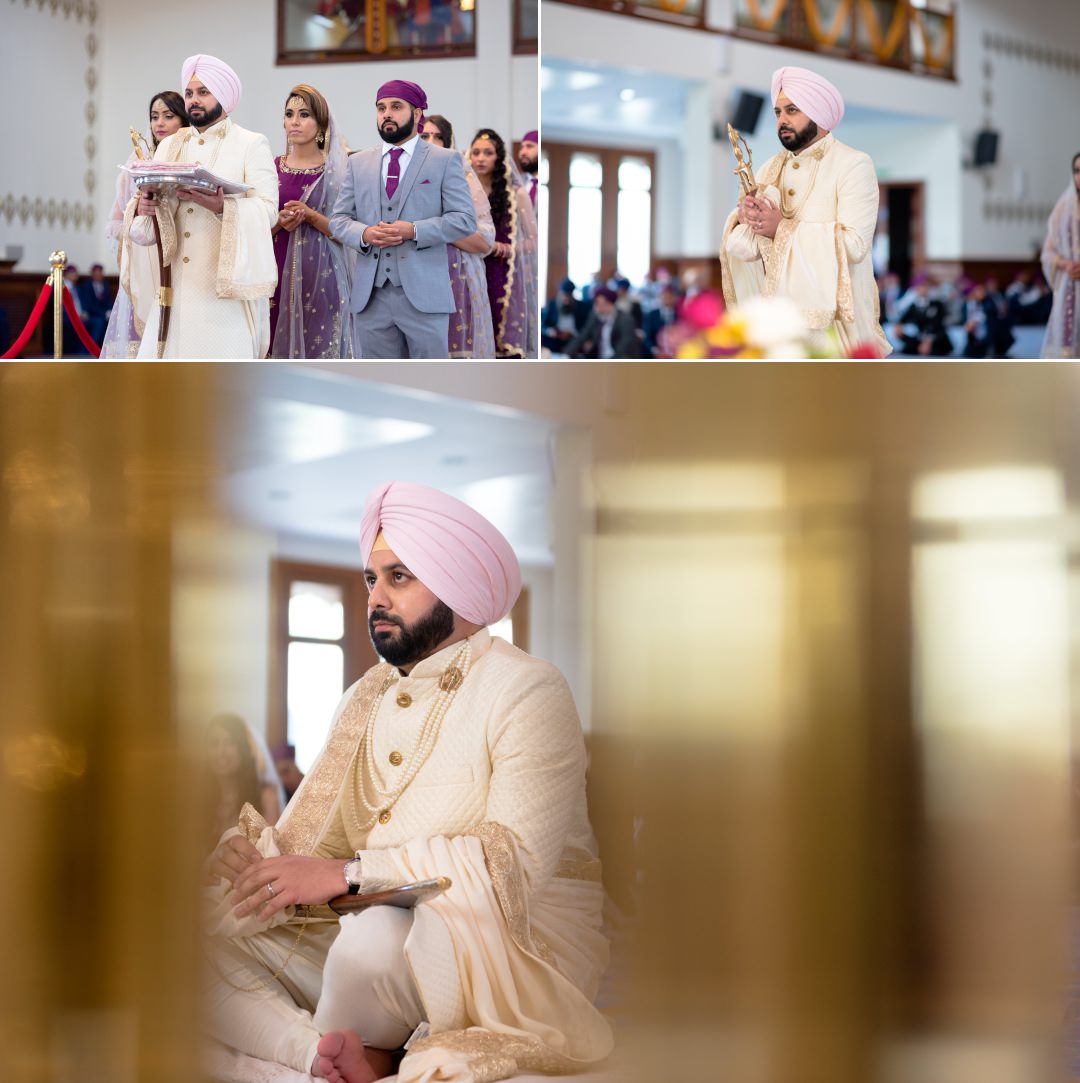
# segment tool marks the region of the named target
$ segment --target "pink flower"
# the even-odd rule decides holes
[[[681,315],[686,322],[699,329],[707,329],[716,325],[722,317],[724,312],[724,306],[720,296],[709,290],[696,295],[685,302],[683,306]]]
[[[854,345],[849,355],[850,359],[872,359],[879,360],[883,357],[881,351],[875,344],[868,342],[861,342]]]

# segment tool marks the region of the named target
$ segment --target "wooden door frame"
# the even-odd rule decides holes
[[[558,284],[567,276],[567,246],[565,241],[557,249],[553,242],[554,237],[568,238],[569,165],[572,154],[582,152],[597,155],[601,160],[604,180],[601,186],[602,201],[601,224],[601,264],[599,270],[607,278],[617,270],[618,162],[625,157],[640,157],[649,161],[651,172],[650,258],[655,251],[657,194],[656,149],[630,146],[597,146],[593,144],[545,140],[541,150],[548,156],[548,256],[546,297],[551,298],[557,293]],[[609,176],[614,176],[614,183],[608,184]],[[554,183],[556,176],[561,183]],[[585,283],[575,283],[579,287]]]

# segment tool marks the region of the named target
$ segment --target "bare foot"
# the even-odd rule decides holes
[[[314,1059],[311,1071],[314,1076],[326,1079],[330,1083],[372,1083],[390,1073],[390,1055],[383,1050],[366,1050],[359,1035],[349,1030],[337,1030],[323,1035],[318,1044],[318,1054]]]

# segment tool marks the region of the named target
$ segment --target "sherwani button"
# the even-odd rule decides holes
[[[793,163],[793,168],[797,170],[798,169],[800,168],[800,163],[796,162]]]
[[[199,145],[203,145],[206,141],[202,138],[201,137],[198,141]]]
[[[391,818],[391,811],[388,809],[384,809],[379,814],[378,819],[379,823],[385,825]]]
[[[402,763],[403,757],[401,753],[397,751],[392,751],[388,756],[390,764],[396,767]]]
[[[184,256],[183,261],[185,263],[189,263],[190,261],[189,257]]]
[[[185,232],[184,235],[185,238],[190,238],[191,235],[190,232]]]
[[[401,692],[396,697],[395,701],[399,707],[406,708],[411,705],[412,701],[411,695],[405,692]]]
[[[193,214],[193,208],[188,207],[190,208],[187,209],[187,213],[191,214],[192,212]]]
[[[790,196],[794,196],[796,193],[794,189],[788,189],[788,193],[786,193]]]

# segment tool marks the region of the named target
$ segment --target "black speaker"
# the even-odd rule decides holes
[[[740,91],[735,101],[730,123],[736,130],[745,135],[751,135],[755,132],[759,122],[761,111],[765,103],[765,97],[751,92]]]
[[[987,166],[996,164],[998,149],[999,135],[997,131],[987,129],[978,132],[976,136],[974,155],[974,166]]]

